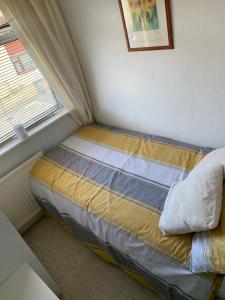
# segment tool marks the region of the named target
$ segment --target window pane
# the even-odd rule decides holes
[[[36,67],[33,61],[30,56],[26,53],[21,53],[23,54],[15,55],[11,56],[10,58],[13,65],[17,73],[18,74],[22,74],[32,70]]]
[[[59,105],[54,96],[47,82],[25,49],[23,45],[19,40],[16,40],[0,46],[0,143],[1,143],[13,135],[13,125],[20,123],[27,128],[59,108]]]

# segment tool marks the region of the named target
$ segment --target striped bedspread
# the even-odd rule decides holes
[[[116,264],[146,286],[152,288],[166,299],[193,299],[204,300],[210,297],[218,282],[217,276],[205,274],[194,274],[189,270],[192,242],[192,234],[168,237],[163,237],[158,225],[160,216],[169,188],[174,181],[183,180],[189,172],[210,150],[159,137],[93,124],[80,129],[58,146],[49,152],[37,162],[32,171],[32,183],[33,191],[37,195],[43,206],[70,224],[80,238],[97,253],[107,260]],[[223,298],[223,286],[218,293]]]

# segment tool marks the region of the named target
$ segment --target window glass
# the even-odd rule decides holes
[[[14,37],[12,41],[0,43],[0,145],[14,136],[13,126],[17,124],[23,124],[25,128],[32,127],[49,117],[61,107],[43,75],[26,50],[22,43]],[[0,19],[3,24],[6,20],[0,15]],[[0,27],[0,32],[5,27]]]

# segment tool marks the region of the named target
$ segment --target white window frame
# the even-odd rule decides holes
[[[68,113],[68,112],[58,100],[53,90],[51,90],[54,95],[57,105],[50,110],[50,112],[46,111],[46,115],[39,119],[31,125],[27,126],[26,128],[27,132],[28,130],[29,136],[31,136],[46,127],[50,124]],[[8,33],[10,26],[7,22],[6,24],[0,25],[0,31],[2,32],[6,31],[6,34],[1,37],[0,35],[0,46],[19,39],[13,31],[9,32]],[[9,149],[10,149],[24,141],[19,141],[17,140],[15,135],[13,135],[6,139],[4,142],[0,143],[0,156],[6,151],[7,153]]]

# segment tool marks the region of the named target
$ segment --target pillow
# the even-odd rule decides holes
[[[192,244],[191,258],[189,268],[193,272],[200,273],[205,272],[225,274],[225,218],[225,184],[224,182],[223,190],[223,194],[222,209],[219,226],[213,230],[206,231],[200,232],[195,233],[193,237]],[[208,164],[213,161],[218,163],[219,161],[225,169],[225,148],[221,148],[210,153],[199,163],[201,164],[205,162]]]
[[[224,148],[220,148],[212,151],[205,156],[199,163],[197,166],[197,167],[209,165],[221,164],[223,166],[224,170],[224,176],[225,174],[225,146]]]
[[[189,268],[192,272],[199,273],[207,272],[221,274],[225,274],[225,246],[224,248],[225,242],[225,184],[224,182],[223,193],[223,204],[222,211],[220,219],[219,226],[213,230],[198,232],[194,234],[192,242],[191,258],[190,261]]]
[[[220,217],[222,204],[223,184],[224,167],[221,163],[221,157],[224,161],[225,153],[225,147],[221,155],[221,151],[215,150],[210,153],[192,170],[184,181],[172,185],[166,199],[163,212],[161,214],[159,226],[164,235],[177,234],[182,234],[191,232],[195,232],[213,229],[218,225]]]

